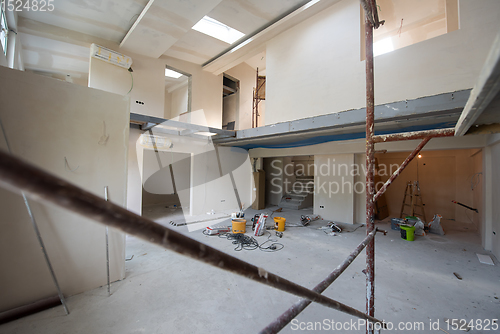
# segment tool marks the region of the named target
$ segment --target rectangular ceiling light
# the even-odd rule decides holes
[[[177,72],[173,70],[166,68],[165,71],[165,76],[177,79],[178,78],[182,76],[183,74]]]
[[[245,35],[245,34],[222,23],[207,16],[204,16],[197,24],[191,28],[195,30],[228,43],[231,44],[233,43]]]

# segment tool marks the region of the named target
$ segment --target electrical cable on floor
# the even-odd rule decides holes
[[[356,230],[366,225],[364,224],[362,224],[360,225],[353,230],[352,231],[344,230],[341,232],[350,233],[355,232]]]
[[[273,252],[278,251],[284,248],[284,245],[275,241],[271,239],[272,234],[271,233],[266,241],[260,245],[256,239],[250,236],[240,233],[226,233],[217,235],[221,238],[226,238],[231,241],[236,247],[233,249],[236,251],[240,251],[244,249],[247,250],[254,250],[259,249],[266,252]],[[262,246],[269,242],[271,242],[270,246],[264,247]],[[204,230],[203,233],[207,235]]]

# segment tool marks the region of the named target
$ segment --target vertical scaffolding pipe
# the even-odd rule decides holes
[[[258,127],[258,105],[260,101],[259,98],[259,85],[259,70],[257,66],[256,73],[256,79],[255,98],[255,127]]]
[[[374,75],[373,52],[373,26],[371,22],[369,13],[365,11],[365,41],[366,63],[366,172],[366,232],[368,236],[374,229],[374,143],[373,139],[374,133]],[[366,248],[366,315],[374,316],[374,285],[375,273],[374,269],[375,261],[374,255],[375,249],[373,238],[368,244]],[[373,327],[367,324],[366,331],[367,334],[373,334]],[[374,4],[371,0],[368,6]]]
[[[111,295],[110,290],[110,272],[109,267],[110,269],[109,262],[109,247],[108,236],[109,232],[108,230],[108,226],[106,225],[105,229],[106,249],[106,253],[107,273],[107,285],[108,295]],[[105,200],[108,201],[108,186],[105,186],[104,189],[105,196]]]

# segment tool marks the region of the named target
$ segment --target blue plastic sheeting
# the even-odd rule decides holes
[[[314,145],[328,142],[352,140],[366,138],[365,132],[357,132],[359,133],[354,133],[334,135],[320,136],[305,139],[276,145],[262,144],[249,144],[240,146],[236,145],[234,146],[248,150],[256,148],[280,149],[287,148],[300,147]],[[446,123],[441,123],[426,125],[413,126],[387,131],[375,131],[375,135],[383,135],[387,134],[408,132],[428,130],[447,128],[455,127],[455,122],[444,122]]]

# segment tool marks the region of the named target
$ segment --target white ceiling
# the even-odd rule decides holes
[[[118,44],[122,42],[123,50],[116,51],[132,50],[136,53],[140,53],[155,57],[165,55],[198,64],[203,64],[229,48],[229,44],[190,29],[205,14],[248,35],[256,32],[277,20],[285,14],[304,4],[307,0],[125,0],[53,0],[55,11],[51,12],[24,11],[19,13],[22,18],[20,28],[26,68],[57,73],[67,73],[73,76],[85,76],[88,71],[88,49],[80,45],[74,45],[70,38],[59,37],[59,41],[51,40],[36,28],[37,22],[61,28],[113,42]],[[255,56],[247,62],[250,66],[265,70],[265,53]],[[23,29],[23,22],[29,22],[31,29]]]

